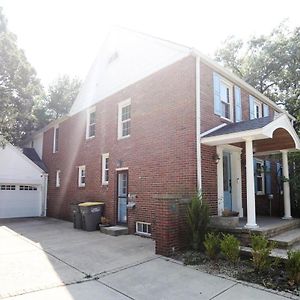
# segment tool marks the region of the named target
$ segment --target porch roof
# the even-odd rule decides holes
[[[217,127],[216,130],[212,130],[207,134],[202,135],[201,142],[203,144],[214,146],[226,144],[233,144],[243,142],[247,140],[252,140],[255,142],[254,147],[256,152],[261,152],[287,149],[288,150],[300,150],[300,140],[289,119],[285,114],[281,114],[275,118],[267,117],[236,123],[226,125],[222,127]]]

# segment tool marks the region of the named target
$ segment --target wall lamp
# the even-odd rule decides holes
[[[220,160],[220,158],[218,154],[217,153],[213,154],[212,160],[213,159],[214,160],[217,165]]]

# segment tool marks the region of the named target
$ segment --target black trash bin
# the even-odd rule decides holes
[[[82,229],[86,231],[94,231],[98,230],[100,222],[101,216],[103,216],[104,203],[102,202],[85,202],[80,204],[79,205],[80,210],[82,217]]]
[[[81,212],[79,206],[79,204],[71,204],[71,208],[73,219],[73,227],[77,229],[82,229],[82,217]]]

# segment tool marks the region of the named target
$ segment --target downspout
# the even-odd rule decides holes
[[[43,209],[42,216],[47,216],[47,197],[48,181],[48,174],[43,174],[44,180],[44,188],[43,193],[44,191],[43,200],[44,200],[43,203]]]
[[[201,125],[200,120],[201,122],[200,103],[200,58],[197,54],[196,57],[196,67],[195,71],[196,79],[196,156],[197,176],[197,190],[200,194],[202,187],[202,180],[201,175],[202,177],[201,166],[201,144],[200,135]]]

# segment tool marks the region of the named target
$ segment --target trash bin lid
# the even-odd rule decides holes
[[[84,206],[85,207],[89,206],[102,205],[105,203],[103,202],[82,202],[84,203],[80,203],[79,206]]]

